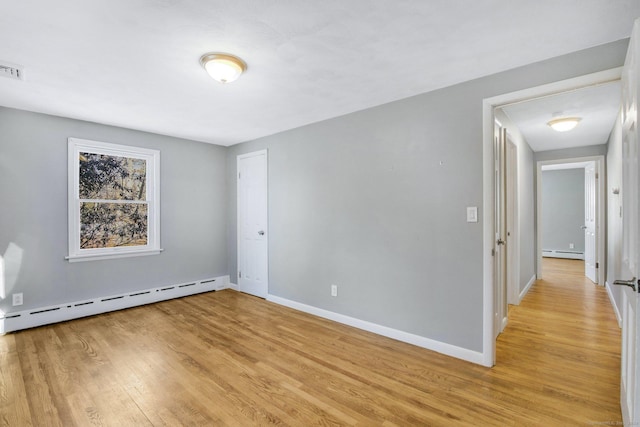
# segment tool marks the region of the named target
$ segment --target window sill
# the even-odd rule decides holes
[[[70,256],[66,256],[65,259],[70,262],[77,262],[92,261],[112,259],[142,256],[157,255],[161,253],[164,249],[153,249],[151,250],[132,251],[113,253],[87,254]]]

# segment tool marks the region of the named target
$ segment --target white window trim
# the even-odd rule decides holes
[[[69,253],[66,259],[70,262],[87,261],[159,254],[162,250],[160,246],[160,151],[75,138],[68,138],[68,213]],[[80,152],[85,152],[125,157],[132,157],[146,160],[146,172],[147,180],[146,185],[148,208],[148,219],[147,246],[131,246],[111,248],[80,249],[80,229],[79,164],[78,160]]]

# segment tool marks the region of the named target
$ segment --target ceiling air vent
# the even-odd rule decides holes
[[[0,61],[0,76],[1,76],[18,80],[24,80],[24,67],[6,62]]]

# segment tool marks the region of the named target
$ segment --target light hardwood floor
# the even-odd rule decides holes
[[[619,397],[619,362],[620,332],[604,288],[593,286],[582,274],[580,261],[545,260],[545,280],[536,283],[520,306],[510,308],[510,323],[498,340],[496,368],[488,369],[298,312],[230,290],[194,296],[0,336],[0,425],[73,426],[98,425],[127,426],[162,425],[367,425],[401,426],[418,425],[529,425],[562,426],[620,422]]]

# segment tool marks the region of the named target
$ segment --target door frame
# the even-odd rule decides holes
[[[621,78],[622,66],[612,69],[521,90],[484,99],[482,108],[483,116],[483,246],[483,350],[482,365],[490,367],[495,365],[495,353],[496,343],[494,338],[493,305],[495,294],[493,275],[493,260],[492,251],[494,247],[494,202],[493,177],[494,173],[493,152],[494,124],[495,120],[494,109],[505,105],[528,100],[534,98],[553,95],[589,86],[617,81]]]
[[[605,200],[606,194],[605,181],[605,155],[591,156],[542,161],[536,162],[536,257],[536,275],[537,279],[542,279],[542,254],[543,250],[542,243],[542,231],[543,227],[542,222],[542,167],[548,165],[575,163],[594,162],[598,176],[596,188],[596,196],[597,204],[596,211],[597,217],[596,224],[596,235],[597,247],[596,262],[599,266],[597,273],[598,285],[604,286],[606,269],[605,260],[605,247],[604,230],[606,230],[605,213]]]

